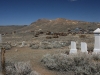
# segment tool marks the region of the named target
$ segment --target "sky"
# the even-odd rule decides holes
[[[62,18],[73,20],[77,20],[91,22],[100,22],[100,0],[0,0],[0,25],[29,25],[33,22],[34,22],[39,19],[45,18],[46,19],[53,20],[51,19]]]

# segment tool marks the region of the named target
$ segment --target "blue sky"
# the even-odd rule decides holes
[[[100,0],[0,0],[0,25],[28,25],[37,20],[38,19],[45,18],[49,19],[64,18],[74,20],[78,20],[92,22],[100,22]]]

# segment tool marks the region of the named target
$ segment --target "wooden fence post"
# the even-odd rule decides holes
[[[2,72],[3,75],[6,75],[5,64],[5,48],[1,48],[1,60]]]
[[[2,64],[1,60],[2,56],[1,58],[1,47],[0,49],[0,75],[2,75],[2,65],[1,62]]]

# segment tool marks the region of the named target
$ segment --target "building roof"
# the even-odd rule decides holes
[[[100,28],[98,28],[93,32],[96,33],[100,33]]]

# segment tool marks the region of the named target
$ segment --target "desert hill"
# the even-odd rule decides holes
[[[11,33],[14,31],[15,31],[24,27],[26,27],[26,25],[5,25],[7,26],[0,25],[0,34]]]
[[[86,30],[89,29],[95,30],[96,28],[100,27],[100,23],[92,22],[88,22],[75,20],[71,20],[62,18],[58,18],[53,20],[43,19],[38,19],[37,21],[33,22],[29,25],[12,25],[8,26],[10,25],[6,26],[0,26],[0,33],[4,34],[5,33],[11,33],[14,31],[21,33],[19,32],[28,32],[41,30],[47,32],[45,31],[59,32],[67,32],[69,28],[70,29],[81,28]]]
[[[88,29],[97,29],[95,28],[100,27],[100,23],[92,22],[79,21],[75,20],[70,20],[62,18],[58,18],[54,20],[43,19],[39,19],[35,22],[33,22],[28,26],[24,27],[18,30],[22,32],[25,31],[27,32],[32,31],[36,31],[40,29],[43,31],[47,31],[60,32],[65,32],[69,30],[67,29],[81,28],[86,29],[90,28]]]

